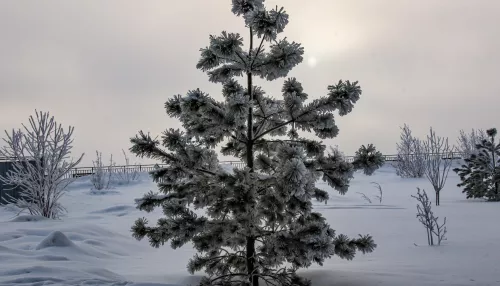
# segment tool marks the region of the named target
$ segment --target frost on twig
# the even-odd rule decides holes
[[[375,197],[379,202],[381,204],[383,200],[383,191],[381,185],[375,182],[371,182],[371,184],[377,185],[376,186],[379,192],[379,195],[376,195]]]
[[[360,192],[356,192],[356,193],[361,195],[363,199],[367,201],[367,202],[371,204],[372,202],[370,198],[365,195],[365,194]]]
[[[440,226],[438,222],[438,217],[433,217],[433,219],[435,227],[433,234],[437,237],[438,241],[438,245],[440,245],[443,240],[446,240],[446,236],[445,236],[447,232],[446,223],[447,220],[446,217],[444,217],[443,222]]]
[[[425,190],[420,191],[420,188],[417,188],[417,196],[411,195],[420,203],[417,206],[417,214],[416,216],[418,219],[426,229],[428,245],[435,245],[435,237],[439,246],[443,240],[447,240],[445,236],[447,232],[446,223],[446,217],[445,217],[441,226],[438,222],[439,217],[435,217],[433,212],[431,208],[432,204],[425,191]]]

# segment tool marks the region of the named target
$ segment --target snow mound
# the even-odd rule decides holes
[[[36,215],[21,215],[11,220],[11,222],[34,222],[48,220],[48,218],[42,216]]]
[[[77,246],[68,238],[62,232],[58,231],[54,231],[51,233],[36,246],[36,250],[39,250],[51,247],[72,247],[76,248]]]

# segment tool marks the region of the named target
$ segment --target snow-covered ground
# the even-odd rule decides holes
[[[351,262],[335,258],[327,261],[323,267],[317,266],[301,271],[302,275],[312,278],[313,285],[363,286],[374,285],[394,286],[427,285],[500,285],[500,203],[489,203],[478,200],[465,200],[465,196],[456,186],[459,178],[452,172],[442,193],[441,206],[433,208],[437,215],[448,219],[448,239],[442,246],[428,247],[425,230],[415,217],[417,201],[409,196],[415,194],[417,186],[426,189],[430,197],[434,198],[430,185],[426,179],[402,179],[396,176],[392,167],[386,165],[370,177],[357,173],[347,195],[342,196],[333,191],[327,204],[317,202],[316,209],[323,213],[337,232],[354,236],[360,233],[372,233],[378,246],[373,254],[359,255]],[[134,199],[151,190],[156,190],[155,186],[144,173],[140,181],[99,194],[90,193],[91,185],[88,178],[81,178],[72,185],[61,201],[68,210],[67,216],[57,221],[38,219],[25,216],[17,217],[13,207],[0,207],[0,286],[13,285],[195,285],[198,277],[189,275],[186,270],[187,261],[195,252],[189,247],[173,250],[167,245],[158,249],[151,248],[146,240],[140,242],[131,237],[130,228],[136,218],[144,216],[153,220],[161,216],[159,210],[151,215],[135,210]],[[379,191],[369,182],[377,182],[382,186],[384,193],[382,204],[373,198]],[[362,192],[372,198],[373,204],[368,203],[356,192]],[[323,184],[319,184],[323,188],[329,188]]]

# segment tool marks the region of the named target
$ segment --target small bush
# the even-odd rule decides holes
[[[95,190],[111,189],[112,173],[112,168],[114,165],[112,154],[110,157],[110,161],[109,166],[105,166],[102,160],[102,153],[96,150],[96,159],[93,163],[94,173],[92,174],[91,181]]]
[[[127,156],[125,151],[122,148],[122,152],[125,160],[125,165],[121,168],[116,169],[116,176],[119,183],[125,184],[129,184],[134,181],[137,181],[139,178],[139,172],[136,170],[132,168],[129,157]]]
[[[405,124],[402,128],[402,132],[400,137],[401,141],[397,145],[397,160],[395,164],[396,171],[397,175],[403,178],[420,178],[424,176],[425,170],[425,164],[424,149],[423,142],[419,139],[413,136],[409,126]]]
[[[428,242],[428,245],[433,246],[436,239],[439,246],[443,240],[447,240],[445,236],[447,232],[446,223],[446,216],[441,226],[438,222],[439,217],[435,217],[433,212],[431,208],[432,204],[425,191],[417,188],[417,196],[411,195],[420,203],[417,206],[417,214],[416,216],[418,219],[426,229]]]

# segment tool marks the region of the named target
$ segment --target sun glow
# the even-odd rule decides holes
[[[312,56],[308,58],[307,63],[309,67],[314,68],[317,64],[317,58]]]

